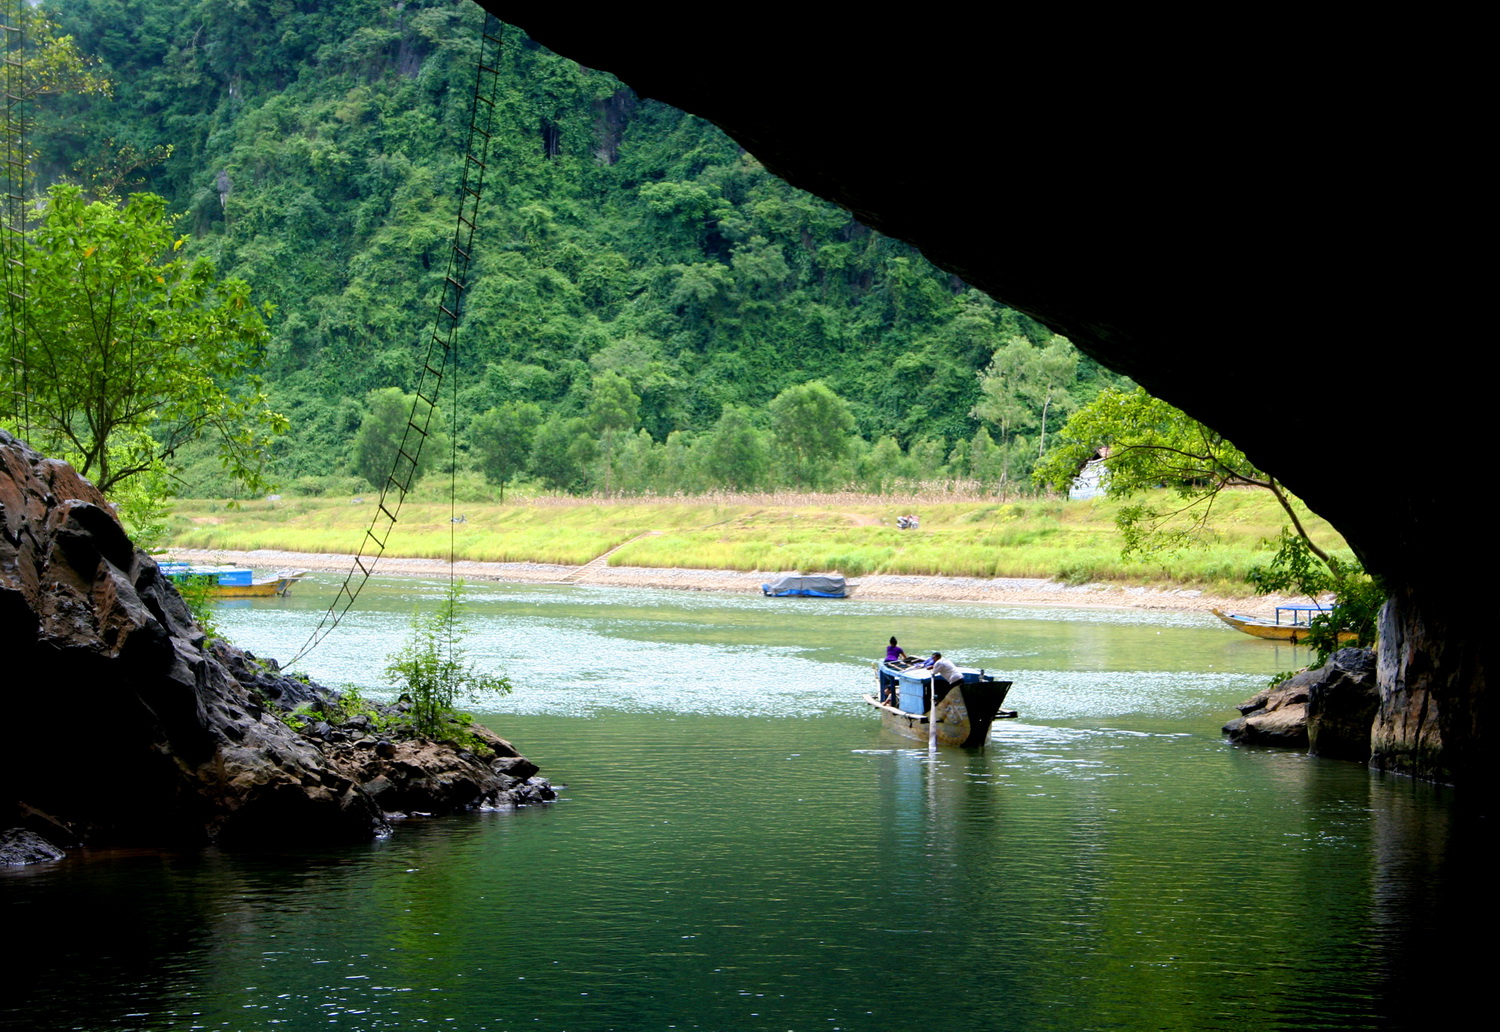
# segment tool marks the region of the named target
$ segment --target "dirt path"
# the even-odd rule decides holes
[[[1270,615],[1280,596],[1249,599],[1211,596],[1192,589],[1156,589],[1105,584],[1068,585],[1038,578],[983,578],[898,575],[871,575],[853,578],[855,599],[890,601],[911,600],[970,602],[993,604],[1117,608],[1206,612],[1211,608],[1231,608],[1238,612]],[[591,563],[582,568],[550,564],[459,561],[454,568],[463,579],[547,583],[562,583],[744,593],[757,593],[772,573],[673,568],[617,567]],[[291,568],[344,574],[352,567],[352,556],[260,550],[246,552],[174,549],[171,557],[190,561],[231,563],[266,569]],[[447,577],[447,561],[418,558],[383,558],[374,572],[384,575],[423,577]]]

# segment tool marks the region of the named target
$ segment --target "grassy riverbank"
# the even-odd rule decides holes
[[[1120,504],[1104,498],[1091,501],[885,498],[856,495],[764,495],[609,501],[539,497],[506,504],[465,502],[458,507],[464,522],[451,525],[448,501],[417,495],[407,503],[389,543],[390,556],[446,558],[451,530],[459,559],[580,565],[616,546],[609,565],[751,571],[838,570],[852,577],[876,573],[992,577],[1046,577],[1072,583],[1103,581],[1200,587],[1223,594],[1244,594],[1243,574],[1269,557],[1282,522],[1280,511],[1263,492],[1227,492],[1218,501],[1203,542],[1157,563],[1124,562],[1114,519]],[[374,499],[294,498],[246,502],[232,510],[219,500],[179,500],[169,542],[176,547],[242,551],[270,549],[313,552],[355,552],[369,522]],[[1344,547],[1325,522],[1312,518],[1313,532],[1325,545]],[[898,514],[920,514],[921,529],[901,532],[894,525]]]

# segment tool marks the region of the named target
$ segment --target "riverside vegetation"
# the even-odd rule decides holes
[[[838,567],[851,574],[883,572],[1144,580],[1226,585],[1248,575],[1279,528],[1259,518],[1213,530],[1202,545],[1134,566],[1120,563],[1114,531],[1090,522],[1108,503],[1086,508],[1014,498],[1057,445],[1065,417],[1124,381],[1024,315],[997,303],[841,210],[784,184],[710,124],[635,94],[608,75],[557,56],[507,28],[486,207],[467,291],[463,344],[422,458],[425,471],[458,471],[472,516],[459,547],[472,558],[581,562],[648,529],[665,533],[632,542],[613,562],[739,569]],[[442,283],[481,13],[473,4],[420,0],[398,5],[352,0],[292,9],[272,3],[207,4],[192,0],[80,0],[41,6],[100,86],[55,91],[37,111],[30,191],[100,199],[97,213],[180,212],[181,237],[140,271],[175,268],[177,250],[225,277],[216,290],[255,318],[246,339],[262,357],[263,382],[242,362],[224,370],[281,438],[230,437],[294,494],[353,493],[382,486],[412,401],[405,392]],[[154,523],[167,472],[181,495],[255,494],[262,471],[172,430],[160,407],[117,448],[158,454],[150,490],[118,492],[127,518]],[[290,522],[271,533],[246,513],[237,542],[340,551],[354,547],[360,507],[303,500],[277,510]],[[582,517],[551,501],[490,512],[480,500],[511,492],[642,497],[613,515]],[[861,491],[779,513],[778,503],[649,501],[703,490],[746,491]],[[903,491],[938,482],[950,503],[922,507],[924,533],[897,537],[888,525]],[[419,509],[407,514],[408,554],[439,554],[445,519]],[[204,523],[204,506],[188,504],[176,541],[225,548]],[[319,528],[297,520],[293,506],[325,509]],[[37,269],[56,252],[37,227]],[[137,186],[166,199],[119,200]]]
[[[850,576],[880,573],[988,577],[1046,577],[1074,583],[1093,581],[1196,586],[1229,595],[1248,595],[1247,574],[1270,560],[1280,544],[1281,510],[1264,491],[1227,490],[1197,543],[1171,555],[1155,555],[1147,562],[1122,557],[1117,519],[1122,503],[1109,498],[1075,501],[1029,498],[1004,501],[954,491],[875,497],[863,494],[723,494],[673,498],[600,500],[551,495],[486,502],[484,486],[472,477],[460,483],[462,523],[454,526],[445,484],[428,484],[409,500],[390,543],[391,554],[446,559],[452,532],[458,559],[579,565],[616,546],[610,565],[740,570],[837,569]],[[177,547],[232,550],[277,549],[307,552],[352,552],[368,525],[371,500],[341,496],[245,501],[231,509],[223,500],[183,499],[172,521],[168,540]],[[1343,542],[1321,519],[1308,517],[1309,530],[1331,548]],[[922,516],[920,529],[896,530],[895,517],[910,511]]]

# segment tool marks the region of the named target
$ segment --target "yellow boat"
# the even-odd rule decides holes
[[[1328,610],[1317,606],[1278,606],[1276,610],[1277,618],[1273,621],[1241,614],[1227,613],[1215,608],[1210,611],[1228,625],[1249,635],[1269,640],[1286,641],[1294,644],[1306,639],[1310,629],[1308,622],[1313,614],[1328,612]],[[1342,642],[1355,640],[1356,636],[1353,632],[1344,631],[1339,633],[1338,640]],[[1283,612],[1288,614],[1287,622],[1282,621]]]
[[[254,577],[252,569],[245,567],[168,561],[159,563],[161,570],[168,578],[178,582],[202,580],[209,582],[209,593],[215,598],[240,598],[273,597],[285,595],[293,583],[305,576],[306,570],[284,570],[268,577]]]
[[[286,595],[290,586],[305,575],[307,571],[279,571],[273,576],[253,579],[249,585],[236,585],[216,584],[211,586],[210,592],[214,597],[227,598],[273,597]]]

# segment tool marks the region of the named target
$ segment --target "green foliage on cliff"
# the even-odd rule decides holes
[[[1046,329],[927,264],[911,247],[873,232],[843,211],[787,186],[711,125],[633,93],[611,77],[557,56],[507,28],[486,190],[456,369],[460,461],[495,477],[530,476],[553,487],[621,492],[696,490],[719,482],[858,483],[868,444],[886,438],[932,477],[1021,476],[1045,447],[1047,419],[1116,380],[1083,358],[1049,395],[1022,392],[1023,414],[1000,430],[1001,461],[971,461],[983,371],[1001,348],[1049,354],[1057,345]],[[345,0],[312,6],[269,0],[69,0],[55,15],[117,83],[112,102],[65,96],[51,105],[39,140],[46,176],[88,179],[104,140],[133,154],[171,155],[135,172],[186,216],[192,247],[278,307],[266,358],[272,401],[292,419],[292,433],[271,454],[285,481],[354,469],[354,433],[375,390],[410,389],[447,260],[473,80],[479,7],[450,0]],[[819,463],[761,461],[763,446],[777,430],[772,399],[816,380],[840,399],[850,418]],[[480,439],[496,426],[480,417],[524,404],[542,408],[524,449],[513,439],[501,452],[526,457],[516,468]],[[743,474],[725,469],[730,430],[753,468]]]

